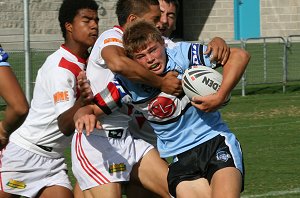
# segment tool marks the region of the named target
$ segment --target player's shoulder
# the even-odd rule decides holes
[[[79,65],[79,64],[76,57],[67,50],[61,47],[60,48],[48,56],[45,61],[41,68],[42,71],[49,74],[53,73],[54,75],[63,72],[63,74],[67,67],[67,70],[73,69],[74,65],[77,65],[75,69],[80,66]]]
[[[114,28],[107,30],[102,33],[99,37],[98,40],[102,41],[105,44],[109,42],[118,42],[122,43],[122,36],[123,36],[122,32],[115,28]]]

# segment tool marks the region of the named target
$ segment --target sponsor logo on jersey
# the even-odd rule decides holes
[[[54,102],[56,104],[62,102],[69,101],[69,92],[67,91],[58,91],[60,92],[56,92],[53,96]]]
[[[116,38],[108,38],[104,40],[104,44],[106,44],[112,42],[117,42],[122,44],[123,43],[120,39]]]
[[[172,99],[166,97],[160,96],[156,98],[149,103],[148,108],[149,111],[153,116],[158,117],[164,119],[162,118],[167,118],[171,116],[172,116],[176,109],[176,106]]]
[[[26,188],[26,184],[24,182],[11,179],[10,179],[8,183],[6,185],[12,188],[21,189],[25,189]]]
[[[231,159],[231,156],[227,151],[223,150],[218,150],[216,154],[216,159],[220,161],[227,162],[230,157]]]
[[[117,172],[126,171],[126,165],[123,163],[119,163],[121,164],[115,164],[109,165],[109,173]]]

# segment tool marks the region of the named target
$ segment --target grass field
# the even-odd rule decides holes
[[[281,94],[281,87],[265,87],[264,94],[257,92],[253,92],[245,97],[239,96],[233,96],[229,105],[221,110],[224,119],[228,124],[231,129],[237,136],[242,145],[246,172],[245,183],[245,190],[242,195],[243,198],[265,197],[270,198],[274,197],[279,198],[293,198],[300,197],[300,137],[299,133],[300,125],[300,92],[299,90],[300,84],[295,84],[289,87],[286,94]],[[66,154],[69,156],[69,149]],[[71,179],[74,176],[70,175]]]
[[[246,197],[275,197],[300,197],[300,143],[299,129],[300,127],[300,92],[296,92],[285,94],[275,94],[253,95],[242,97],[233,97],[230,105],[223,110],[223,117],[230,127],[236,134],[242,145],[245,161],[246,171],[245,190],[243,194]],[[281,196],[278,195],[285,191],[285,193]],[[267,195],[271,192],[275,192],[273,194]],[[291,192],[296,190],[295,194]],[[253,196],[255,195],[264,195],[262,196]]]

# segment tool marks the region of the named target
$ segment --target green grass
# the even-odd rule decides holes
[[[300,92],[295,93],[254,95],[243,97],[232,97],[231,104],[222,110],[224,119],[235,133],[240,141],[242,145],[245,161],[246,171],[245,190],[243,195],[265,194],[271,191],[288,191],[293,189],[300,188],[300,179],[299,175],[300,167],[300,138],[299,134],[300,122]],[[300,192],[298,192],[297,196],[300,196]],[[288,197],[286,195],[281,197]]]
[[[300,91],[294,91],[300,84],[288,88],[288,93],[282,95],[280,87],[269,87],[270,93],[266,94],[262,93],[253,93],[244,97],[240,96],[232,96],[230,104],[221,110],[224,120],[236,135],[241,143],[243,150],[246,173],[245,180],[245,189],[242,195],[244,197],[256,197],[255,195],[263,195],[258,197],[295,198],[300,196],[300,178],[299,174],[300,170],[300,137],[299,133],[300,125]],[[294,193],[290,192],[295,189],[298,190]],[[73,177],[70,173],[71,180],[74,181]],[[285,194],[279,195],[280,191]],[[68,163],[71,161],[68,156]],[[68,149],[67,154],[70,157]]]

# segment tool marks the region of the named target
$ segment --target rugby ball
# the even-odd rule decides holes
[[[216,93],[219,89],[221,85],[222,81],[222,74],[221,74],[217,71],[209,67],[203,66],[193,66],[185,71],[182,78],[182,82],[183,90],[185,93],[191,100],[193,96],[201,95],[199,96],[205,96]],[[226,106],[229,101],[231,96],[229,95],[226,100],[222,106]]]

